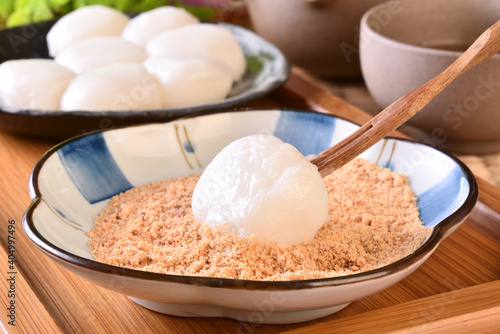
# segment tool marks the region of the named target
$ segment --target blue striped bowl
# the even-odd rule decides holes
[[[264,110],[214,114],[177,120],[168,123],[133,126],[75,137],[56,146],[47,152],[35,166],[30,179],[30,194],[33,202],[26,212],[23,221],[24,230],[35,245],[43,252],[68,269],[103,287],[125,294],[139,304],[162,313],[181,316],[227,317],[250,322],[271,323],[288,323],[306,321],[336,312],[355,300],[371,295],[396,283],[418,268],[431,254],[442,240],[458,227],[472,210],[478,195],[475,179],[467,167],[455,158],[431,147],[407,140],[391,138],[384,139],[362,154],[364,158],[395,171],[404,173],[410,178],[410,185],[417,197],[422,221],[426,226],[433,227],[432,234],[418,250],[397,262],[374,270],[347,276],[310,280],[270,282],[159,274],[115,267],[93,261],[88,246],[87,232],[92,228],[94,217],[104,209],[111,197],[132,187],[158,180],[200,172],[223,147],[238,138],[252,134],[272,134],[295,146],[305,155],[316,154],[342,139],[359,127],[355,124],[333,116],[306,111]]]

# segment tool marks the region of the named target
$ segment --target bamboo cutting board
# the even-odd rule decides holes
[[[292,325],[258,325],[217,318],[213,319],[171,317],[153,312],[139,306],[124,296],[98,287],[59,267],[32,245],[22,230],[21,218],[30,201],[27,188],[29,173],[40,156],[57,142],[32,139],[0,133],[0,230],[1,236],[0,265],[4,278],[0,284],[0,300],[3,307],[9,305],[11,286],[7,278],[12,270],[9,266],[7,237],[9,225],[15,225],[15,277],[16,327],[9,325],[8,313],[4,307],[0,315],[4,330],[13,333],[274,333],[282,332],[299,333],[316,333],[395,332],[410,331],[415,332],[500,333],[500,189],[479,179],[480,202],[466,222],[439,246],[432,256],[416,271],[398,284],[372,296],[355,302],[336,314],[318,320]],[[251,107],[311,109],[332,113],[358,123],[364,123],[370,116],[310,82],[300,72],[294,71],[286,85],[268,97],[252,103]]]

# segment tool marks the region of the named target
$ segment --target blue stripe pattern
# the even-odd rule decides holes
[[[462,187],[462,180],[464,180],[464,175],[460,168],[455,167],[440,183],[435,185],[418,196],[418,207],[419,205],[421,219],[425,226],[430,227],[434,226],[452,213],[458,208],[460,207],[460,202],[464,194]]]
[[[186,141],[183,145],[184,149],[187,153],[193,153],[195,152],[195,148],[193,147],[192,143]]]
[[[388,161],[384,163],[379,163],[379,166],[383,168],[387,168],[391,170],[392,171],[394,171],[396,167],[395,163],[391,161]]]
[[[275,130],[274,135],[283,141],[294,146],[305,156],[312,154],[317,154],[326,149],[329,148],[335,127],[335,118],[320,114],[303,112],[295,112],[287,111],[281,113]]]
[[[126,178],[111,154],[102,133],[97,133],[69,143],[58,150],[57,152],[66,172],[78,190],[87,201],[92,204],[109,198],[115,195],[132,188],[132,184]]]

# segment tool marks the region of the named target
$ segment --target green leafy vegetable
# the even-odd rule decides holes
[[[14,1],[12,0],[0,0],[0,25],[4,26],[10,14],[13,12],[14,8]]]
[[[186,5],[182,0],[86,0],[0,0],[0,28],[9,27],[39,22],[54,19],[71,11],[85,6],[99,4],[105,5],[127,13],[138,13],[150,10],[161,6],[172,5],[183,8],[202,20],[209,20],[214,18],[216,12],[214,8],[203,6]]]
[[[263,65],[267,62],[274,60],[274,55],[263,52],[261,52],[257,55],[246,56],[247,69],[251,72],[255,74],[259,72],[262,68]]]
[[[130,1],[130,3],[126,11],[133,13],[138,13],[143,12],[159,7],[164,6],[169,4],[169,0],[142,0],[140,1]]]
[[[203,20],[207,21],[211,19],[215,16],[216,12],[214,8],[205,7],[201,7],[189,5],[184,4],[182,1],[178,0],[174,0],[173,5],[183,8],[201,20]]]

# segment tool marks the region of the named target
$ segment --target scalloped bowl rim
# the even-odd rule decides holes
[[[410,265],[420,260],[435,249],[442,240],[447,236],[447,232],[463,221],[471,212],[477,200],[478,194],[478,186],[472,173],[461,161],[449,154],[428,145],[404,138],[390,137],[385,138],[412,143],[433,149],[451,158],[460,168],[465,175],[470,186],[467,197],[460,207],[447,217],[434,226],[431,234],[428,238],[416,251],[405,257],[388,265],[364,272],[349,275],[314,279],[286,281],[264,281],[196,276],[164,274],[119,267],[102,263],[75,255],[54,245],[43,237],[36,229],[32,217],[33,213],[37,206],[41,202],[43,197],[38,188],[37,178],[45,161],[62,147],[72,142],[93,134],[116,130],[111,129],[107,130],[96,131],[71,138],[56,145],[47,151],[36,164],[31,173],[29,181],[30,194],[32,202],[23,216],[23,227],[25,232],[34,244],[45,253],[69,264],[105,274],[110,274],[155,281],[177,283],[222,288],[252,290],[294,290],[351,284],[386,276],[404,270]],[[333,117],[355,125],[359,125],[344,118],[332,115],[322,114],[326,117]],[[313,111],[292,109],[282,111],[287,111],[311,113],[318,113]],[[181,118],[180,120],[206,116],[193,115]],[[148,124],[120,127],[120,129],[138,126],[147,126]],[[220,112],[214,112],[209,115],[218,114]]]

